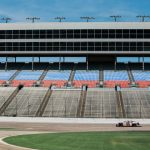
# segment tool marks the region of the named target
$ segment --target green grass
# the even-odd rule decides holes
[[[13,131],[17,129],[14,128],[0,128],[0,131]]]
[[[15,145],[42,150],[149,150],[150,148],[150,132],[88,132],[84,133],[50,133],[46,134],[28,135],[24,135],[13,137],[9,137],[4,139],[5,142]]]

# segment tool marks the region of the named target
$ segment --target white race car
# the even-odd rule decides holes
[[[133,121],[122,121],[124,122],[120,122],[116,124],[116,127],[140,127],[141,126],[139,122]]]

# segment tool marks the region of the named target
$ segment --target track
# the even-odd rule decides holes
[[[27,134],[31,134],[53,132],[78,132],[97,131],[150,131],[150,124],[146,124],[141,127],[125,127],[121,128],[115,127],[115,124],[100,124],[76,123],[38,123],[26,122],[28,123],[22,122],[0,122],[0,128],[12,128],[16,131],[0,131],[0,137],[1,139],[5,137],[18,135]],[[0,150],[26,150],[28,149],[21,148],[17,148],[13,146],[0,142]]]

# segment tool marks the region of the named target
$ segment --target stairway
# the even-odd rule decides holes
[[[126,64],[126,67],[129,79],[131,84],[135,84],[135,80],[131,70],[128,64]]]
[[[74,67],[71,71],[68,81],[68,86],[72,86],[73,84],[72,85],[74,78],[75,74],[75,70]]]
[[[81,94],[78,107],[77,111],[77,115],[76,116],[77,118],[81,118],[84,117],[85,106],[86,100],[87,90],[83,90],[82,89]]]
[[[21,72],[21,70],[17,70],[13,75],[8,81],[9,81],[10,84],[11,82],[11,81],[15,79],[17,75]]]
[[[118,108],[118,114],[119,118],[126,118],[126,113],[125,112],[123,100],[121,91],[116,91],[117,104]]]
[[[38,109],[38,111],[36,113],[35,117],[42,117],[42,116],[47,105],[51,95],[52,94],[52,90],[49,88],[40,106]]]
[[[42,81],[43,81],[49,70],[49,66],[50,68],[49,64],[47,67],[43,72],[39,78],[36,82],[35,85],[32,86],[34,86],[38,85],[39,87]]]
[[[103,87],[104,83],[104,72],[102,66],[101,66],[99,70],[99,86],[102,87]]]

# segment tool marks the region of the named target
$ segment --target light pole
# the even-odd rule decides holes
[[[150,18],[150,16],[140,15],[135,17],[142,19],[141,20],[141,22],[145,22],[145,18]]]
[[[85,17],[80,17],[80,19],[85,20],[87,21],[85,22],[89,22],[89,20],[94,20],[96,18],[92,17],[84,16]]]
[[[27,20],[31,20],[33,24],[35,21],[36,20],[40,20],[40,18],[36,17],[29,17],[25,19]]]
[[[53,19],[58,20],[60,21],[58,22],[63,22],[61,21],[67,19],[64,17],[57,17]]]
[[[117,22],[117,18],[118,19],[122,17],[118,15],[112,15],[114,16],[109,16],[114,19],[115,22]]]
[[[6,21],[4,22],[7,23],[12,20],[12,19],[8,17],[5,17],[0,20]]]

